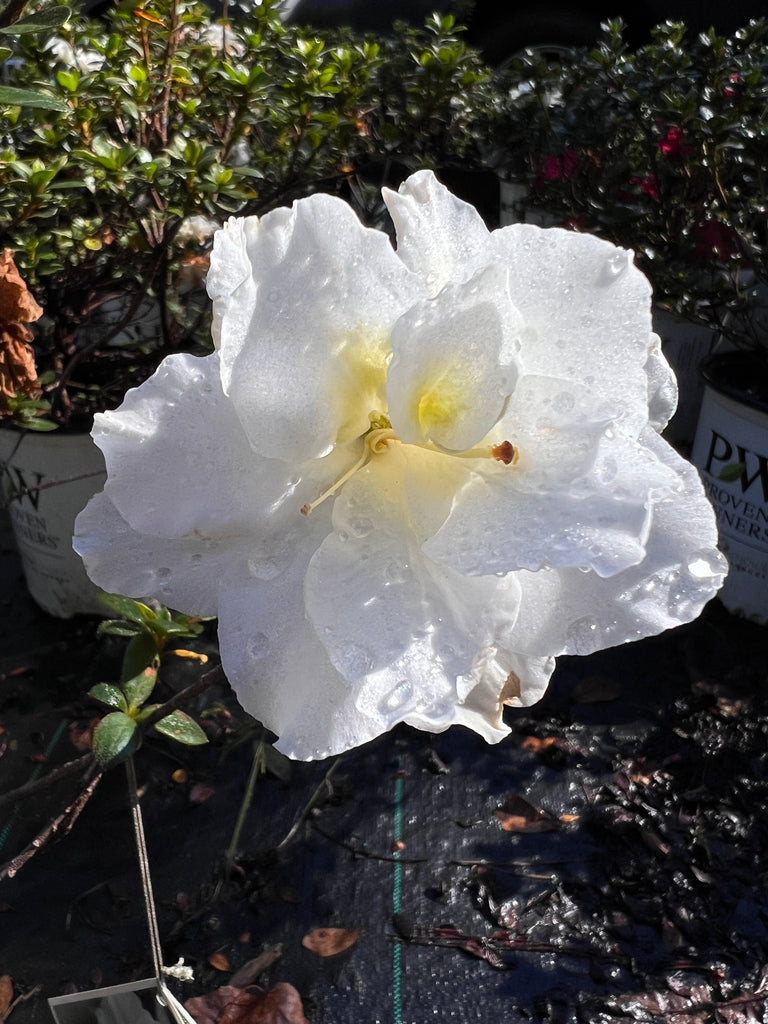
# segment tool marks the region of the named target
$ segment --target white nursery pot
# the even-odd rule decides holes
[[[692,460],[699,470],[717,517],[721,548],[729,562],[729,574],[718,596],[728,609],[760,623],[768,624],[768,363],[750,353],[736,351],[711,356],[701,364],[706,386],[693,447]]]
[[[0,429],[0,467],[2,496],[7,507],[28,590],[37,604],[48,613],[59,618],[68,618],[76,614],[104,614],[105,606],[97,599],[100,591],[88,578],[80,558],[71,547],[75,518],[91,497],[102,488],[106,477],[103,456],[88,434],[19,432],[13,429]]]
[[[679,396],[676,411],[664,431],[664,438],[672,444],[690,446],[693,440],[704,395],[705,383],[700,367],[703,359],[712,353],[718,338],[717,332],[705,324],[685,319],[658,307],[653,308],[653,330],[660,338],[663,352],[677,379]]]

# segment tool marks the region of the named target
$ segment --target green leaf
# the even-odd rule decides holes
[[[121,711],[127,711],[128,705],[124,693],[118,686],[108,683],[100,683],[92,687],[88,692],[89,696],[103,704]]]
[[[31,107],[41,109],[48,109],[61,112],[65,112],[69,109],[66,103],[55,97],[34,91],[6,86],[0,86],[0,105],[7,106],[16,106]]]
[[[154,616],[150,609],[145,604],[123,596],[114,594],[102,594],[99,599],[105,604],[114,612],[122,618],[140,624],[144,623],[146,614]]]
[[[106,634],[118,636],[129,637],[135,636],[142,628],[137,625],[121,619],[119,620],[105,620],[100,623],[97,628],[97,634],[100,635]]]
[[[55,77],[61,86],[70,93],[75,93],[78,87],[80,78],[79,72],[75,69],[69,70],[60,70]]]
[[[0,34],[16,35],[58,28],[65,24],[71,14],[71,10],[67,7],[58,7],[34,13],[17,21],[9,26],[0,28]]]
[[[202,728],[188,715],[177,709],[155,724],[155,729],[165,736],[185,745],[201,745],[207,743],[208,739]]]
[[[159,653],[158,646],[155,638],[149,630],[143,630],[134,635],[127,645],[123,657],[121,676],[123,681],[131,679],[136,676],[143,670],[152,665]]]
[[[137,750],[140,743],[140,732],[135,721],[127,715],[120,711],[106,715],[94,730],[92,748],[94,757],[98,765],[103,768],[116,764],[130,756]]]
[[[132,678],[125,681],[122,686],[123,691],[128,702],[128,710],[133,711],[138,710],[150,696],[157,682],[158,660],[153,665],[149,665]]]
[[[723,467],[718,476],[718,479],[724,482],[733,482],[739,479],[742,475],[746,468],[743,463],[731,463]]]

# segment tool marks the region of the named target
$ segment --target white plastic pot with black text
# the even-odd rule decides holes
[[[729,574],[718,597],[729,610],[761,623],[768,624],[768,361],[749,351],[732,351],[713,355],[703,362],[702,369],[706,386],[693,447],[692,460],[699,469],[717,516],[721,547],[729,562]]]

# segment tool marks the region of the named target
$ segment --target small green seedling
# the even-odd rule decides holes
[[[175,615],[162,605],[151,606],[119,595],[103,595],[102,599],[118,617],[101,622],[98,633],[126,637],[128,641],[123,659],[120,684],[101,682],[90,689],[89,695],[110,710],[95,728],[93,736],[93,755],[100,768],[110,767],[130,757],[140,746],[144,731],[142,727],[151,716],[154,728],[163,735],[180,743],[192,746],[207,743],[206,732],[188,715],[176,708],[158,719],[157,714],[162,704],[147,704],[156,686],[161,655],[169,641],[199,635],[203,628],[201,620],[183,615]],[[204,656],[176,649],[173,653],[205,660]]]

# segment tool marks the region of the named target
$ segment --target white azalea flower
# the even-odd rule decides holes
[[[296,758],[322,757],[358,745],[402,721],[435,732],[462,723],[494,742],[504,736],[503,705],[532,703],[542,695],[559,653],[585,653],[661,631],[695,617],[721,584],[726,564],[716,549],[716,526],[696,472],[658,436],[675,405],[675,386],[650,326],[650,286],[626,252],[592,236],[522,224],[488,232],[478,214],[423,170],[385,197],[399,236],[396,252],[382,232],[365,229],[342,200],[319,194],[259,218],[233,219],[216,235],[207,287],[214,302],[215,353],[205,358],[174,355],[115,412],[97,416],[93,434],[106,459],[109,481],[78,519],[75,545],[99,586],[136,597],[152,596],[186,613],[218,616],[222,664],[244,707],[279,735],[278,748]]]

